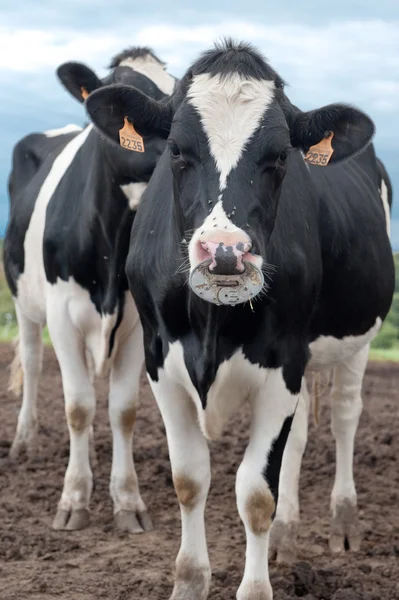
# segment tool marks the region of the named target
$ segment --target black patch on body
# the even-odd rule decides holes
[[[267,459],[267,464],[263,472],[263,476],[269,487],[273,495],[277,507],[279,491],[279,480],[283,455],[284,451],[291,428],[295,412],[294,414],[286,418],[279,434],[273,443]]]

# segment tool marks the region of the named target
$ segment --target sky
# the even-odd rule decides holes
[[[149,45],[161,59],[167,62],[169,72],[179,78],[202,50],[211,47],[214,41],[227,34],[238,40],[251,42],[260,49],[288,84],[286,91],[292,102],[305,111],[333,102],[349,102],[366,111],[375,121],[377,131],[375,141],[378,156],[383,160],[394,185],[394,206],[391,238],[394,249],[399,251],[399,199],[397,205],[395,192],[399,187],[399,1],[336,0],[332,3],[321,3],[314,0],[285,0],[280,2],[265,0],[202,0],[198,2],[154,0],[68,0],[64,4],[51,0],[2,0],[0,7],[0,237],[4,232],[8,218],[7,179],[10,171],[12,148],[19,139],[29,133],[60,127],[70,123],[83,124],[86,119],[84,107],[68,94],[56,78],[55,71],[62,62],[74,60],[86,63],[101,77],[107,73],[107,66],[112,56],[131,45]]]

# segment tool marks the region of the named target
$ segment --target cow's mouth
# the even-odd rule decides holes
[[[192,272],[190,277],[189,284],[194,293],[202,299],[208,302],[218,305],[228,305],[232,306],[250,301],[257,296],[264,286],[264,278],[262,273],[258,267],[251,262],[244,261],[245,270],[241,273],[229,275],[216,274],[208,269],[212,261],[206,260],[198,265]]]

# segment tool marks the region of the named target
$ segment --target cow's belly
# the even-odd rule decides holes
[[[218,439],[231,416],[239,410],[246,401],[250,399],[252,395],[256,394],[266,381],[268,370],[253,364],[244,356],[241,349],[237,350],[231,358],[221,363],[217,371],[215,379],[208,392],[205,409],[202,404],[198,393],[192,382],[184,362],[183,348],[181,342],[174,342],[170,347],[164,365],[165,375],[183,387],[196,405],[201,430],[206,438],[212,440]]]
[[[63,328],[72,326],[78,335],[82,337],[85,343],[86,349],[91,357],[95,374],[100,377],[108,376],[118,350],[126,338],[138,324],[139,318],[135,304],[130,293],[126,291],[123,317],[121,322],[113,335],[114,330],[118,320],[118,306],[115,306],[113,313],[100,314],[96,308],[90,297],[89,292],[76,283],[71,277],[67,282],[59,280],[53,285],[48,284],[47,291],[47,312],[55,315],[55,319],[49,319],[49,323],[56,323],[49,331],[54,343],[54,336],[63,336]],[[113,336],[113,342],[111,348],[111,340]]]
[[[380,318],[377,318],[375,324],[369,331],[362,335],[358,336],[347,336],[341,339],[338,339],[331,336],[321,336],[310,344],[311,355],[311,359],[307,367],[307,371],[317,371],[331,368],[346,361],[358,352],[372,340],[377,334],[381,327],[382,322]]]

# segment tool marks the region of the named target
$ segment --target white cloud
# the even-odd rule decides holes
[[[112,54],[118,52],[121,48],[121,42],[117,35],[101,31],[92,31],[88,33],[76,32],[72,30],[46,30],[30,29],[8,30],[0,27],[0,70],[7,72],[40,72],[51,68],[53,69],[63,62],[71,60],[77,60],[102,66],[108,61]]]
[[[250,21],[231,20],[210,25],[200,23],[195,27],[167,24],[144,27],[133,32],[122,23],[118,29],[79,31],[64,29],[41,30],[37,29],[15,30],[0,28],[0,71],[4,71],[2,78],[11,72],[37,72],[55,69],[61,63],[68,60],[81,60],[91,65],[102,73],[111,56],[127,46],[134,44],[152,46],[159,55],[168,62],[171,72],[179,77],[202,49],[210,47],[215,40],[227,34],[237,39],[251,41],[265,53],[273,65],[291,86],[290,95],[294,102],[300,102],[309,107],[336,100],[349,101],[379,112],[394,112],[397,105],[399,78],[399,21],[385,21],[381,20],[337,22],[323,26],[291,25],[259,25]]]

